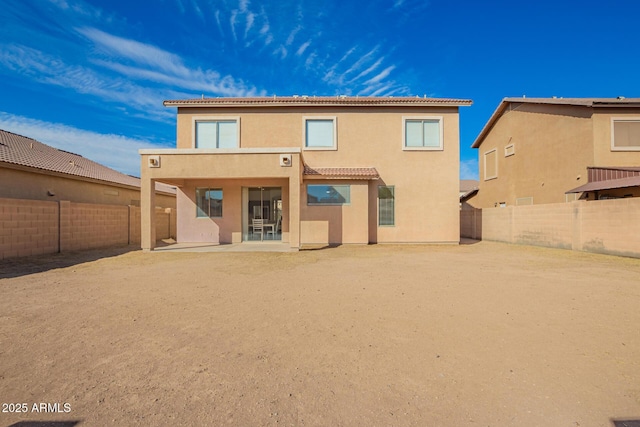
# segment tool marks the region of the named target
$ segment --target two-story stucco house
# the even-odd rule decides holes
[[[281,241],[296,249],[305,244],[430,243],[459,243],[459,107],[472,104],[470,100],[396,97],[295,97],[211,98],[166,101],[164,106],[177,107],[177,149],[141,150],[143,250],[151,250],[155,241],[152,210],[154,194],[150,190],[156,181],[177,186],[177,242],[236,243],[258,241]]]
[[[503,206],[570,202],[579,198],[590,200],[608,198],[640,196],[640,98],[504,98],[471,147],[479,149],[479,192],[468,202],[476,208]]]

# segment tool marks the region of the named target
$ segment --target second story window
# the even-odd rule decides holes
[[[612,118],[612,142],[611,147],[613,151],[640,151],[640,118],[634,118],[632,119]]]
[[[404,133],[403,150],[443,150],[443,140],[442,117],[408,117],[404,119],[404,126],[403,131]]]
[[[335,117],[323,118],[308,118],[304,118],[304,131],[305,135],[304,148],[312,150],[334,150],[337,148],[336,143],[336,121]]]
[[[195,148],[238,148],[238,121],[234,119],[228,120],[196,120],[194,124],[195,132]]]

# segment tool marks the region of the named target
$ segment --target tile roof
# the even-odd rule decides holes
[[[632,104],[640,104],[640,98],[628,98],[624,97],[608,98],[562,98],[564,97],[539,98],[513,97],[503,98],[503,102],[516,103],[535,103],[540,104],[563,105],[594,106],[602,106],[611,105],[616,106]]]
[[[503,99],[485,125],[473,143],[471,148],[478,148],[495,123],[504,112],[510,104],[519,103],[537,104],[582,106],[591,108],[595,107],[604,108],[616,108],[631,107],[640,108],[640,98],[627,98],[622,96],[614,98],[557,98],[559,97],[544,98],[508,97]]]
[[[374,180],[378,179],[379,175],[376,169],[371,167],[329,167],[331,168],[323,167],[315,167],[313,168],[305,164],[304,166],[303,175],[307,178],[334,179],[351,179]]]
[[[426,106],[468,106],[472,104],[472,100],[460,99],[416,97],[375,97],[341,96],[294,96],[280,97],[267,97],[204,98],[163,101],[165,106],[178,107],[201,107],[205,106],[226,107],[294,106],[298,105],[309,106]]]
[[[52,147],[33,139],[6,131],[0,129],[0,161],[11,164],[82,178],[87,178],[108,183],[140,188],[141,186],[140,179],[116,171],[79,155]],[[175,190],[171,187],[157,183],[156,190],[175,194]]]
[[[477,180],[460,180],[460,185],[459,183],[460,191],[461,192],[468,192],[472,190],[477,189],[479,185],[479,181]]]

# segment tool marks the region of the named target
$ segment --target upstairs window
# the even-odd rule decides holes
[[[424,117],[422,118],[405,118],[403,131],[404,135],[403,150],[443,150],[443,140],[442,117]]]
[[[628,119],[622,119],[614,118],[612,121],[612,150],[617,151],[640,151],[640,118]]]
[[[195,148],[238,148],[238,120],[197,120],[194,125],[195,129]]]
[[[328,150],[336,150],[336,134],[335,117],[332,118],[304,118],[304,125],[305,139],[304,143],[305,149]]]

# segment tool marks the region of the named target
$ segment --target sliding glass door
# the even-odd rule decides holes
[[[243,207],[243,241],[274,241],[281,240],[282,236],[282,191],[281,187],[249,187],[243,189],[242,199]]]

